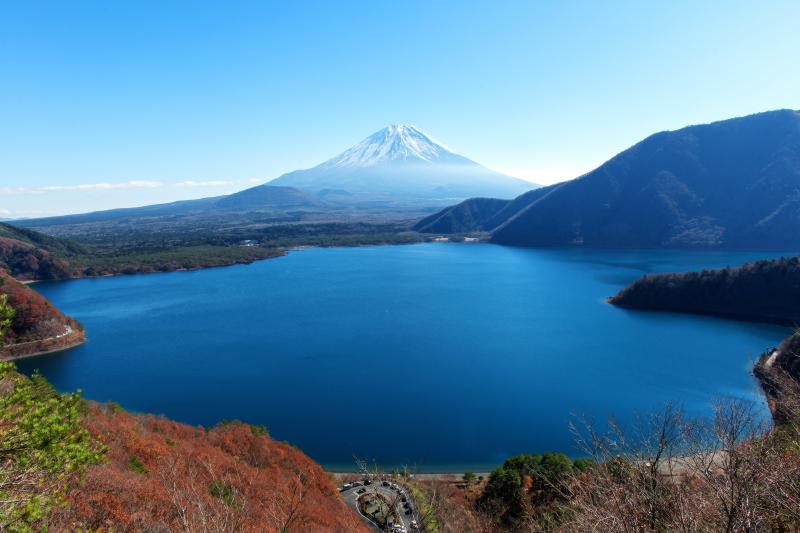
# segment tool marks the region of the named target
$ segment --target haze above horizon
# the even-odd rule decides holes
[[[800,109],[800,72],[793,67],[800,40],[796,27],[800,4],[789,1],[731,4],[715,0],[700,6],[686,0],[659,6],[632,2],[502,2],[410,2],[399,4],[300,2],[280,4],[246,2],[224,7],[183,2],[158,3],[44,2],[1,6],[3,30],[0,34],[0,161],[0,218],[51,215],[149,204],[230,193],[327,160],[391,123],[414,124],[462,155],[500,172],[544,184],[577,177],[653,132],[780,108]]]

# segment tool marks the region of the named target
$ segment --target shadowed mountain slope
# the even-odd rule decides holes
[[[788,249],[800,246],[800,113],[792,110],[777,110],[653,135],[616,156],[595,170],[577,179],[527,193],[491,217],[471,217],[479,223],[471,228],[459,227],[459,231],[492,230],[492,242],[523,246],[578,245],[605,247],[674,247]],[[470,221],[468,216],[450,213],[449,218]],[[460,209],[473,208],[469,201],[461,204]]]

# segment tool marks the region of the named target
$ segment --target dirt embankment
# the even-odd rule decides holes
[[[80,324],[76,321],[69,319],[69,323],[66,325],[63,333],[52,337],[6,345],[0,348],[0,360],[12,360],[57,352],[76,347],[84,343],[86,339],[85,332]]]

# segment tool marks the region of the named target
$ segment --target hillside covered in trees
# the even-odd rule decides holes
[[[669,273],[645,275],[609,299],[610,303],[625,308],[658,310],[706,314],[792,325],[800,325],[800,257],[752,262],[736,268],[726,268],[684,273]]]
[[[157,416],[129,414],[117,406],[88,403],[82,418],[88,434],[106,450],[103,463],[89,466],[80,482],[72,484],[66,493],[67,507],[55,510],[51,518],[58,530],[236,532],[304,532],[308,531],[354,533],[368,532],[359,517],[344,504],[332,482],[322,468],[293,446],[273,440],[264,428],[238,422],[224,423],[212,428],[192,427]]]
[[[22,280],[45,279],[58,279],[69,278],[72,274],[68,258],[73,257],[86,252],[85,248],[71,241],[56,238],[28,229],[15,227],[4,223],[0,223],[0,270],[4,270],[14,277]]]
[[[577,246],[644,248],[672,247],[770,249],[797,249],[800,239],[800,111],[784,109],[653,134],[583,176],[526,193],[505,204],[489,202],[481,198],[466,201],[421,220],[415,228],[424,233],[461,233],[473,231],[491,232],[492,243],[522,246]]]
[[[63,349],[82,343],[85,339],[83,328],[78,322],[64,314],[36,291],[17,281],[0,269],[0,295],[4,297],[10,309],[9,327],[5,336],[5,342],[0,342],[0,359],[13,358]]]
[[[72,239],[55,237],[29,229],[0,222],[0,270],[4,270],[19,280],[50,280],[80,277],[185,270],[245,263],[281,255],[285,252],[276,246],[241,246],[238,240],[216,240],[189,235],[166,237],[156,232],[148,242],[141,242],[126,236],[122,238],[103,237],[98,242],[80,243]]]

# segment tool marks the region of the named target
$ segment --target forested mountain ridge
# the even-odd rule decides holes
[[[465,233],[477,231],[491,232],[515,216],[527,206],[546,196],[562,184],[557,184],[531,190],[512,200],[507,200],[488,198],[473,198],[433,214],[421,220],[414,225],[413,229],[422,233]]]
[[[726,268],[683,273],[666,273],[645,275],[610,298],[609,302],[620,307],[706,314],[792,325],[800,325],[800,256],[773,260],[764,260],[746,264],[736,268]]]
[[[17,279],[25,281],[63,279],[111,275],[186,270],[246,263],[282,255],[285,249],[277,246],[242,246],[242,237],[219,238],[214,236],[200,235],[187,229],[182,235],[166,235],[157,231],[150,233],[147,240],[138,240],[134,225],[134,236],[125,235],[113,236],[104,235],[94,242],[78,242],[70,238],[55,237],[30,229],[0,222],[0,270],[4,270]]]
[[[800,246],[800,112],[792,110],[778,110],[654,134],[614,157],[596,169],[576,179],[535,191],[517,198],[513,210],[508,205],[501,216],[478,217],[476,224],[457,225],[457,231],[491,231],[493,243],[529,246],[554,246],[571,245],[636,248],[681,247],[711,248],[790,249]],[[470,220],[452,211],[473,209],[473,199],[428,218],[427,224],[417,226],[420,231],[445,233],[447,225],[430,224],[450,212],[445,219]]]
[[[43,279],[61,279],[71,277],[71,271],[68,258],[87,252],[86,248],[74,242],[49,236],[29,229],[17,227],[4,223],[0,223],[0,270],[4,270],[16,278],[24,280]]]

